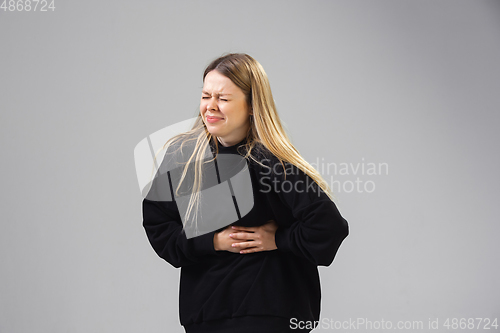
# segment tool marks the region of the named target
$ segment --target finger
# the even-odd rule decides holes
[[[257,228],[255,227],[250,227],[236,226],[232,226],[232,229],[235,230],[241,230],[251,232],[255,232],[253,231]]]
[[[248,248],[240,251],[239,253],[241,254],[245,254],[259,252],[261,251],[261,249],[257,247],[252,247],[254,248]]]
[[[233,244],[238,244],[248,242],[247,240],[234,240],[231,244],[231,245]],[[235,245],[236,248],[237,245]]]
[[[244,249],[248,247],[252,247],[256,245],[252,243],[254,242],[238,242],[236,243],[232,243],[231,247],[232,246],[234,248]]]
[[[234,232],[230,234],[229,233],[229,237],[236,240],[253,240],[251,234],[252,233],[244,232]]]

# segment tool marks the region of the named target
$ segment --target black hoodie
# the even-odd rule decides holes
[[[223,228],[188,239],[184,232],[176,201],[161,201],[143,200],[143,225],[150,243],[157,254],[176,268],[181,267],[179,298],[180,322],[188,333],[203,332],[261,332],[308,332],[312,329],[301,330],[295,329],[301,321],[304,325],[319,321],[321,296],[320,281],[317,266],[328,266],[332,263],[339,247],[348,234],[348,224],[332,201],[311,178],[295,166],[285,162],[286,179],[280,161],[267,150],[258,145],[256,151],[260,161],[271,168],[264,168],[251,159],[246,160],[250,174],[254,199],[254,205],[250,212],[230,225],[259,226],[273,219],[279,226],[275,235],[276,250],[242,254],[225,251],[215,251],[213,243],[214,234]],[[239,154],[243,157],[246,139],[228,148],[218,144],[219,154]],[[210,146],[215,157],[214,146],[212,142]]]

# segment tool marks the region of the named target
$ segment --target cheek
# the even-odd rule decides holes
[[[248,116],[248,112],[245,104],[242,103],[242,104],[238,106],[238,114],[239,118],[243,120],[247,118]]]

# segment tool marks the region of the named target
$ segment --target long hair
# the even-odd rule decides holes
[[[259,164],[264,166],[251,151],[259,151],[258,147],[264,147],[279,159],[286,177],[286,169],[282,162],[287,162],[295,166],[312,178],[332,201],[333,197],[330,188],[319,172],[310,165],[300,154],[291,142],[281,123],[274,101],[267,75],[260,63],[250,56],[242,53],[230,53],[213,60],[206,68],[203,75],[203,82],[208,73],[214,70],[230,79],[234,84],[242,90],[246,97],[246,101],[253,111],[250,120],[250,126],[246,135],[245,154],[244,158],[250,158]],[[191,130],[171,138],[165,145],[175,142],[181,142],[180,147],[190,140],[195,140],[195,148],[187,162],[176,190],[176,195],[185,177],[190,163],[194,162],[194,178],[190,200],[184,219],[184,227],[195,205],[195,223],[197,218],[197,213],[200,202],[201,186],[202,164],[213,161],[218,153],[218,140],[208,131],[201,115],[199,114]],[[215,146],[216,156],[212,159],[203,161],[203,155],[211,141]]]

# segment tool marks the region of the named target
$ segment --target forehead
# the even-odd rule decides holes
[[[205,77],[203,88],[203,93],[216,94],[235,94],[242,93],[240,89],[227,77],[214,70],[209,72]]]

